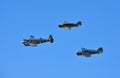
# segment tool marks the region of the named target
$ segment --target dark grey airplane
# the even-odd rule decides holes
[[[53,43],[54,41],[53,37],[52,36],[51,34],[48,39],[43,39],[41,38],[37,39],[36,40],[34,36],[30,36],[30,38],[29,39],[25,39],[21,41],[25,46],[34,46],[34,47],[38,45],[36,44],[39,44],[47,42]]]
[[[82,25],[82,23],[83,22],[79,21],[76,23],[69,23],[65,21],[63,21],[63,23],[59,25],[59,28],[65,28],[67,30],[71,30],[71,27],[77,27]]]
[[[83,48],[82,47],[82,51],[78,51],[76,54],[79,56],[83,56],[82,55],[86,57],[90,57],[92,53],[93,54],[99,54],[103,52],[103,48],[101,47],[96,50],[91,50]]]

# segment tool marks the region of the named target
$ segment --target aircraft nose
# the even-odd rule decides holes
[[[60,28],[64,26],[61,25],[58,25]]]
[[[22,43],[27,42],[23,40],[22,42],[21,40]]]

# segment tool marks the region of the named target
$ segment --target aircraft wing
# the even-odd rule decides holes
[[[92,55],[90,54],[86,54],[83,56],[89,57]]]
[[[71,30],[71,27],[63,27],[67,30]]]
[[[35,39],[35,37],[31,35],[29,38],[31,41],[31,39]]]

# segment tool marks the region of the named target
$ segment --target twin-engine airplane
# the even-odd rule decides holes
[[[77,27],[82,25],[82,23],[83,22],[79,21],[76,23],[68,23],[67,21],[63,21],[63,23],[59,25],[59,28],[65,28],[67,30],[71,30],[72,27]]]
[[[47,42],[53,43],[54,41],[53,37],[52,36],[51,34],[48,39],[43,39],[41,38],[37,39],[36,40],[34,36],[30,36],[30,38],[29,39],[25,39],[22,41],[21,42],[26,46],[34,46],[34,47],[38,45],[36,44],[39,44]]]
[[[86,57],[90,57],[92,53],[93,54],[99,54],[103,52],[103,48],[101,47],[96,50],[91,50],[83,48],[82,47],[82,51],[78,51],[76,54],[79,56],[83,56],[82,55]]]

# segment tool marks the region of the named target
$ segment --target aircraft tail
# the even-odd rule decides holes
[[[97,53],[102,53],[103,52],[103,48],[101,47],[100,48],[99,47],[97,51],[99,52]]]
[[[80,20],[79,22],[77,22],[78,27],[80,25],[81,27],[82,23]]]
[[[54,40],[52,36],[52,35],[49,36],[49,40],[52,44],[54,41]]]

